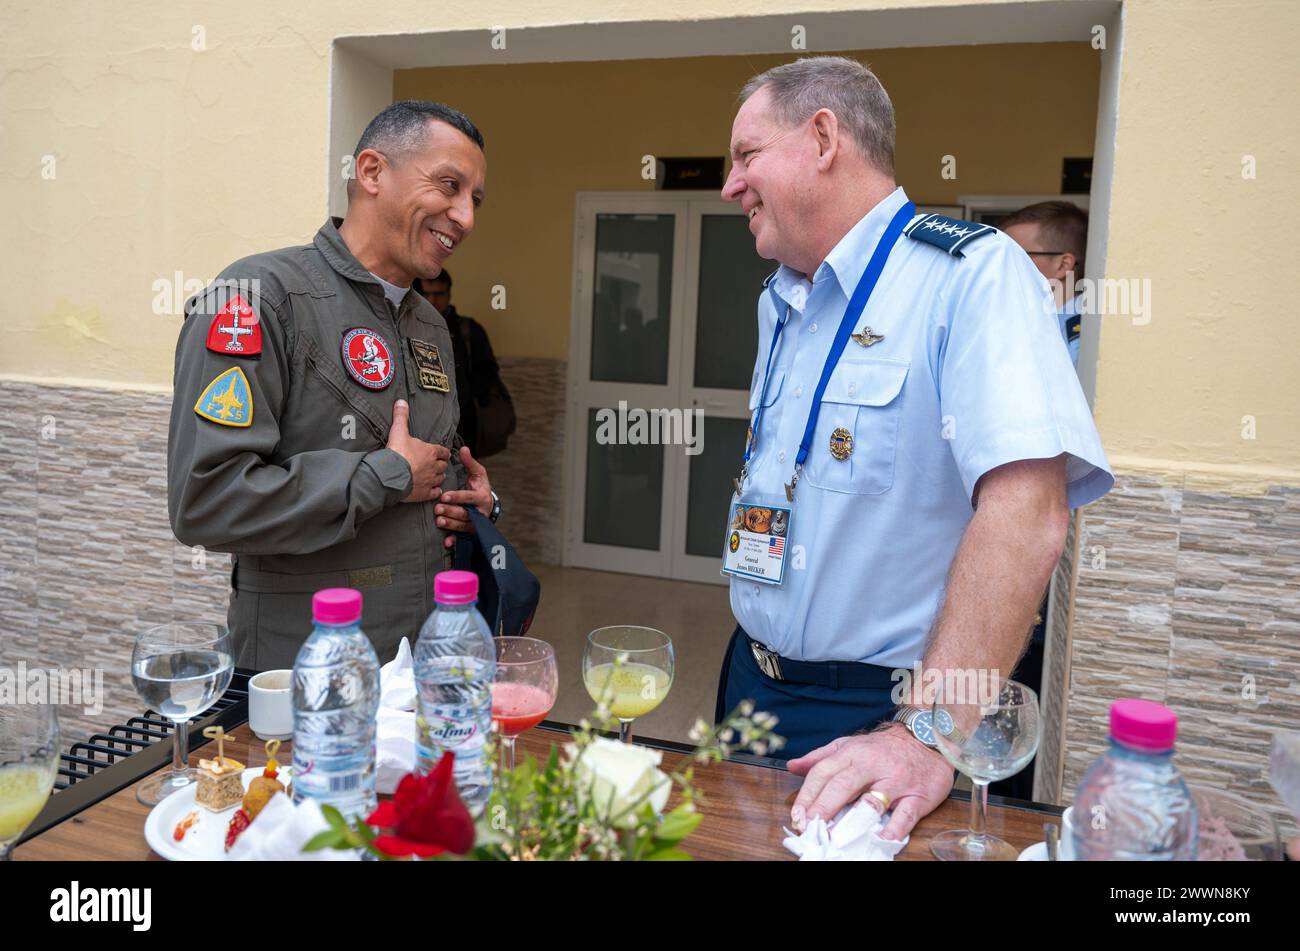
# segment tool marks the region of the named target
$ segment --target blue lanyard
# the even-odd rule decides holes
[[[793,501],[794,490],[809,452],[820,410],[821,401],[834,369],[853,331],[867,304],[887,261],[905,226],[915,213],[915,205],[909,200],[897,211],[877,245],[850,299],[823,368],[819,382],[813,395],[811,408],[796,458],[792,482],[786,486],[787,500]],[[775,327],[758,406],[751,424],[751,437],[746,446],[741,476],[737,483],[738,493],[746,477],[760,425],[764,407],[764,399],[769,383],[771,366],[781,334],[791,311],[788,305]],[[779,312],[780,301],[773,283],[768,287]]]

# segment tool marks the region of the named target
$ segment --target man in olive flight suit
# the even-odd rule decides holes
[[[370,123],[355,150],[347,219],[326,221],[311,244],[254,255],[233,264],[189,303],[177,346],[168,453],[169,509],[173,530],[181,543],[235,554],[228,619],[240,665],[263,669],[290,667],[312,627],[311,593],[334,585],[359,588],[364,596],[363,626],[383,661],[393,655],[402,635],[414,637],[432,607],[433,576],[448,566],[455,533],[471,531],[467,504],[494,518],[500,509],[484,470],[463,447],[453,459],[458,419],[451,342],[443,317],[418,293],[407,293],[414,278],[436,278],[444,262],[472,229],[485,175],[482,135],[465,116],[441,104],[411,101],[391,105]]]

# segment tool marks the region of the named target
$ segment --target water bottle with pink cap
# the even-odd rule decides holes
[[[1195,860],[1198,846],[1198,822],[1195,804],[1187,786],[1172,760],[1177,732],[1177,715],[1161,704],[1139,699],[1122,699],[1113,703],[1110,710],[1110,739],[1108,749],[1085,773],[1074,802],[1074,843],[1076,860]]]
[[[361,629],[362,595],[354,589],[334,588],[315,592],[312,603],[314,629],[299,651],[293,668],[292,697],[294,719],[292,792],[295,802],[308,798],[337,807],[345,817],[366,816],[376,808],[376,720],[379,701],[379,664],[373,645]]]
[[[479,814],[485,806],[491,790],[491,765],[484,750],[491,726],[491,691],[495,673],[495,648],[490,627],[477,608],[478,577],[468,571],[444,571],[434,577],[435,609],[423,625],[413,653],[414,673],[417,692],[417,770],[426,775],[447,751],[454,753],[453,774],[460,796],[472,813]]]

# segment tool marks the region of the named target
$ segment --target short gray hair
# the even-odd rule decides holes
[[[892,103],[878,78],[864,65],[848,58],[829,56],[817,56],[804,58],[768,70],[750,79],[740,93],[741,104],[762,88],[768,88],[776,116],[783,125],[791,126],[804,122],[821,108],[828,108],[848,131],[861,154],[875,167],[888,174],[893,175],[896,126]]]

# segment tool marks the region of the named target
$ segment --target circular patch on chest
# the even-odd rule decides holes
[[[382,336],[367,328],[354,328],[345,332],[342,343],[342,355],[344,367],[353,379],[369,389],[380,390],[385,388],[392,382],[395,372],[392,350]]]

